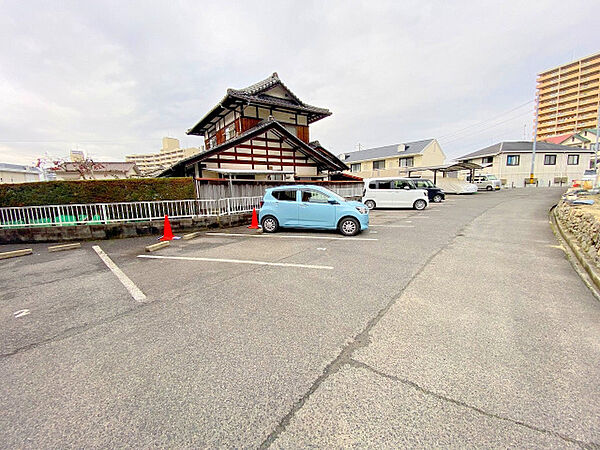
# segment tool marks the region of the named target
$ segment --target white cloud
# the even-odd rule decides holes
[[[382,1],[374,2],[189,2],[13,2],[3,2],[0,24],[0,161],[27,163],[47,151],[64,155],[76,145],[98,157],[120,160],[126,153],[156,151],[164,134],[182,138],[187,145],[198,145],[200,138],[184,137],[185,131],[222,98],[227,87],[244,87],[277,71],[285,83],[306,102],[332,109],[333,116],[315,124],[310,133],[336,153],[353,149],[359,141],[364,147],[448,135],[457,130],[480,123],[533,98],[536,72],[599,50],[600,41],[589,33],[572,32],[582,27],[578,11],[592,10],[592,1],[498,2],[473,1],[455,2]],[[522,139],[524,123],[531,134],[532,117],[524,107],[496,127],[478,126],[442,142],[446,154],[457,155],[501,139]]]

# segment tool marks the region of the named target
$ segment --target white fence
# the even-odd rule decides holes
[[[224,198],[216,200],[179,200],[136,202],[84,204],[34,206],[24,207],[6,207],[0,208],[0,228],[24,228],[46,226],[62,226],[87,225],[156,220],[163,219],[166,214],[173,219],[215,216],[219,216],[249,212],[254,208],[258,208],[262,197],[246,197]]]

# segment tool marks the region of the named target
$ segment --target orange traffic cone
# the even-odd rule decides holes
[[[165,215],[163,236],[162,236],[158,239],[161,241],[169,241],[174,239],[175,237],[172,232],[170,222],[168,218],[168,215]]]
[[[257,209],[253,208],[252,218],[251,225],[247,227],[250,229],[259,229],[258,219],[257,215],[256,210]]]

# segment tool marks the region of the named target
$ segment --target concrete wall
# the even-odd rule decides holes
[[[159,236],[163,234],[163,221],[150,221],[145,222],[98,225],[90,225],[55,227],[46,227],[11,229],[0,229],[0,244],[73,241],[92,240],[101,240],[155,235]],[[171,219],[170,222],[174,233],[209,228],[226,227],[235,226],[246,223],[250,223],[251,214],[244,213],[235,215],[216,217],[207,217],[191,219]]]

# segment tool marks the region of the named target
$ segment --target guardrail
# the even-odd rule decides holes
[[[163,219],[166,214],[173,219],[218,216],[250,212],[254,208],[258,208],[262,197],[255,197],[244,197],[198,200],[177,200],[137,202],[79,204],[18,207],[6,207],[0,208],[0,228],[22,228],[46,226],[64,226],[106,224],[113,223],[158,220]]]

